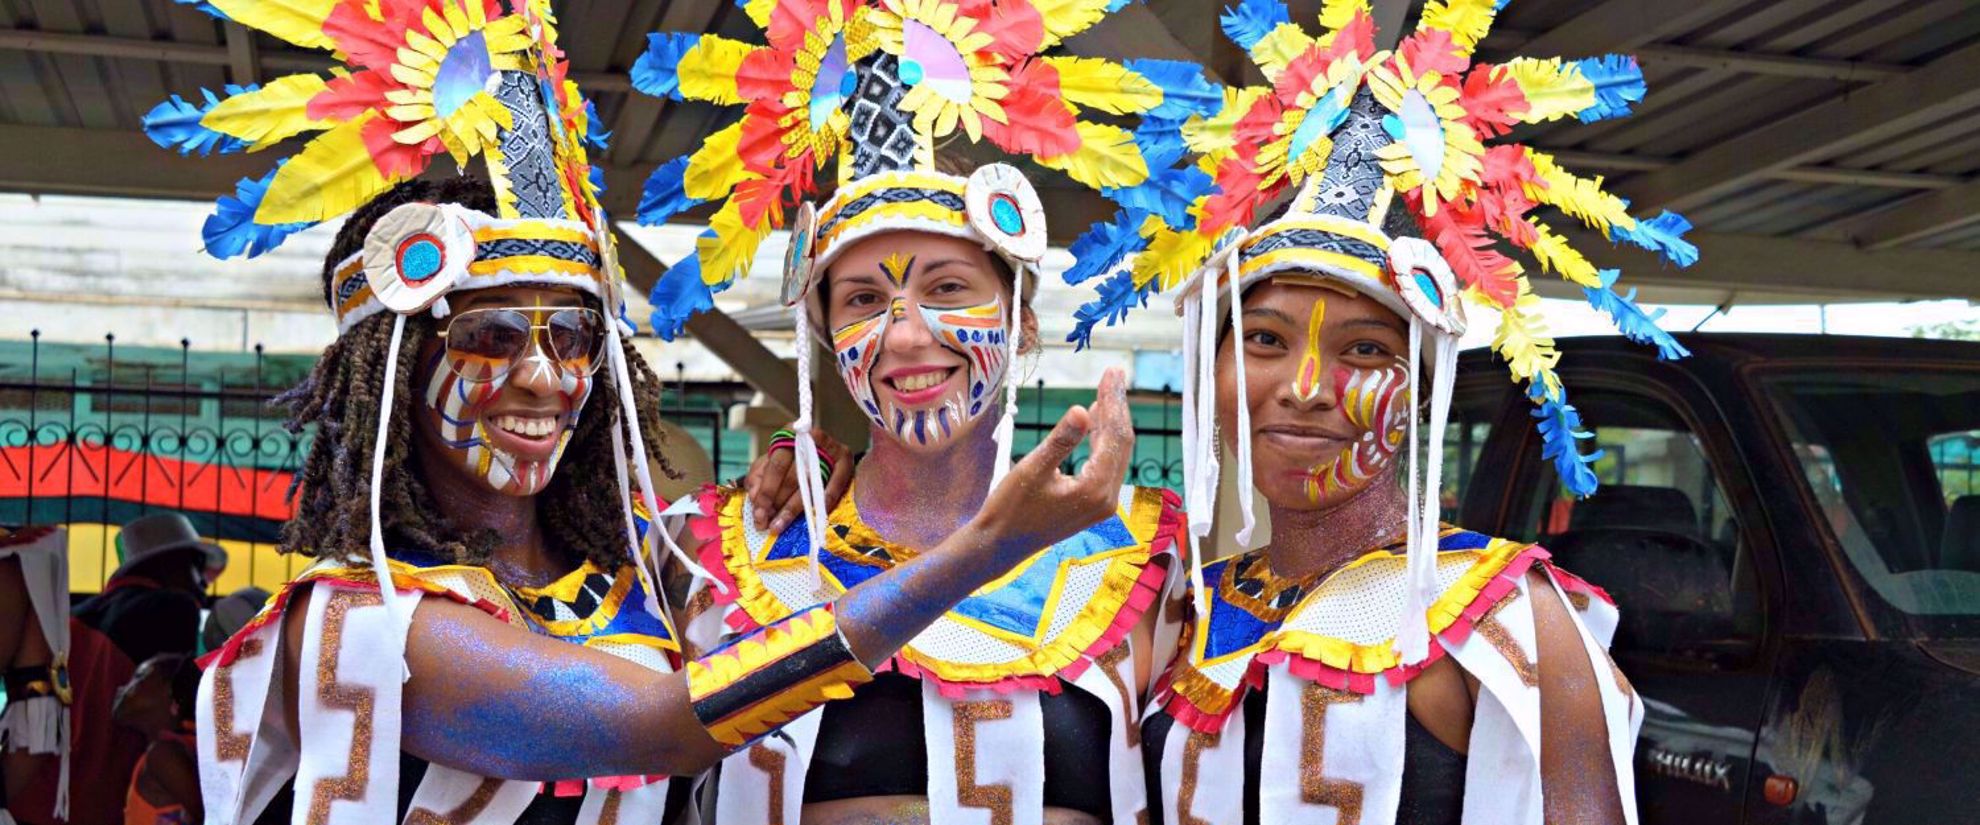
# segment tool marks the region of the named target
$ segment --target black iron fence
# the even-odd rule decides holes
[[[119,347],[112,335],[99,347],[42,343],[37,331],[28,342],[0,342],[0,524],[68,524],[72,590],[97,591],[118,563],[117,526],[152,512],[174,511],[186,514],[200,533],[228,548],[232,561],[213,586],[221,593],[252,583],[267,589],[299,571],[302,560],[274,552],[281,525],[292,513],[287,493],[315,434],[308,428],[292,432],[268,401],[306,375],[314,357],[267,354],[257,345],[251,353],[201,353],[184,340],[174,349]],[[724,454],[725,407],[720,399],[692,398],[670,388],[662,413],[704,445],[717,469],[739,457]]]

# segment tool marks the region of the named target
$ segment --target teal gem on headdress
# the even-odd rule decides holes
[[[990,205],[991,218],[998,229],[1012,236],[1023,234],[1025,226],[1024,218],[1014,200],[1009,195],[999,195],[991,200]]]
[[[441,269],[444,256],[437,240],[429,236],[421,236],[412,240],[403,246],[399,256],[398,269],[402,278],[411,284],[423,282],[437,275]]]
[[[1345,119],[1348,113],[1344,90],[1354,88],[1346,84],[1336,87],[1323,96],[1303,118],[1293,134],[1288,147],[1287,160],[1291,161],[1299,159],[1319,137],[1332,133]]]
[[[924,71],[919,62],[910,58],[902,60],[899,67],[899,75],[902,81],[909,85],[915,85],[920,83],[924,76]]]
[[[1420,291],[1424,294],[1433,305],[1440,309],[1444,307],[1444,298],[1434,279],[1428,274],[1422,271],[1417,271],[1412,274]]]

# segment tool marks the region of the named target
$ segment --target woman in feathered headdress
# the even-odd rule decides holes
[[[1180,216],[1131,211],[1076,243],[1077,276],[1102,277],[1099,300],[1082,310],[1078,339],[1159,291],[1176,289],[1183,321],[1186,492],[1192,539],[1207,535],[1221,449],[1235,452],[1246,543],[1256,494],[1270,507],[1272,534],[1267,545],[1192,569],[1194,615],[1143,734],[1163,822],[1226,825],[1304,821],[1455,823],[1621,822],[1635,817],[1630,762],[1643,705],[1604,652],[1617,615],[1602,591],[1549,564],[1542,548],[1472,533],[1439,521],[1442,447],[1467,302],[1500,312],[1496,346],[1533,399],[1548,452],[1575,493],[1593,493],[1593,475],[1573,443],[1579,424],[1552,369],[1557,358],[1519,264],[1489,249],[1497,235],[1586,289],[1593,303],[1615,314],[1623,332],[1677,357],[1683,351],[1612,287],[1616,273],[1599,271],[1530,213],[1543,204],[1689,264],[1681,218],[1633,219],[1620,201],[1524,145],[1484,145],[1518,123],[1622,115],[1643,87],[1629,59],[1531,60],[1472,66],[1472,53],[1501,4],[1490,0],[1433,0],[1395,51],[1378,51],[1366,2],[1335,0],[1323,4],[1321,36],[1308,35],[1277,0],[1247,0],[1224,14],[1224,30],[1251,54],[1271,85],[1229,91],[1223,112],[1184,127],[1197,154],[1192,169],[1215,185]],[[1289,195],[1282,212],[1247,230],[1265,206]]]
[[[828,510],[805,480],[806,519],[769,532],[742,491],[709,490],[696,528],[715,606],[684,633],[710,645],[943,549],[1010,501],[1028,522],[1063,527],[1058,539],[1038,543],[1014,572],[965,599],[906,644],[872,683],[723,762],[716,794],[717,819],[733,823],[968,822],[1131,823],[1146,805],[1136,726],[1144,684],[1157,668],[1153,605],[1168,581],[1179,514],[1165,491],[1120,487],[1120,464],[1079,476],[1111,486],[1101,511],[1073,519],[1041,503],[1010,464],[1015,361],[1037,347],[1032,299],[1046,242],[1045,213],[1034,187],[1017,168],[996,162],[959,175],[937,162],[940,141],[980,138],[1132,204],[1168,194],[1147,169],[1174,162],[1183,117],[1212,112],[1222,101],[1195,66],[1146,61],[1125,63],[1038,54],[1105,15],[1106,0],[1048,4],[975,0],[763,0],[744,7],[767,32],[764,47],[697,35],[656,35],[634,78],[648,92],[747,105],[742,118],[689,157],[663,167],[646,189],[649,221],[701,200],[722,200],[700,252],[672,270],[655,290],[656,328],[669,331],[747,264],[756,241],[796,205],[782,295],[797,328],[801,389],[796,455],[807,455],[812,348],[822,344],[868,422],[872,444],[843,503]],[[1136,132],[1084,118],[1082,109],[1141,116]],[[1122,412],[1119,374],[1109,374],[1095,408]],[[816,205],[813,174],[836,163],[837,191]],[[1024,463],[1065,457],[1050,441]]]
[[[348,214],[324,267],[325,293],[341,333],[306,382],[286,395],[294,426],[315,425],[282,548],[315,561],[209,660],[200,693],[198,750],[207,822],[251,822],[289,798],[297,822],[473,821],[479,823],[661,821],[686,807],[687,778],[815,704],[846,695],[919,629],[1080,516],[1105,510],[1112,487],[1064,480],[1047,460],[1018,467],[1029,505],[1064,518],[1027,523],[1008,504],[933,554],[768,622],[719,650],[684,657],[650,575],[671,540],[648,467],[667,468],[657,436],[660,383],[626,341],[613,235],[588,180],[586,108],[566,75],[546,3],[481,0],[211,0],[212,12],[304,46],[329,48],[352,64],[329,77],[294,75],[199,106],[176,99],[156,109],[146,126],[160,143],[203,152],[250,150],[311,129],[323,132],[262,180],[245,182],[206,225],[209,251],[257,253],[303,225]],[[439,154],[483,159],[490,178],[418,178]],[[1126,415],[1118,399],[1095,409],[1096,427]],[[1096,474],[1121,471],[1106,437]]]

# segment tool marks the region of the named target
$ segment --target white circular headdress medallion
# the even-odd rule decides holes
[[[1461,336],[1466,328],[1465,313],[1454,273],[1448,262],[1428,240],[1403,236],[1392,241],[1388,253],[1396,290],[1414,313],[1425,322],[1449,335]]]
[[[1033,264],[1042,258],[1047,248],[1045,218],[1041,201],[1031,182],[1015,167],[1000,162],[981,166],[969,177],[965,190],[966,213],[971,226],[987,240],[995,250],[1011,258]]]
[[[381,304],[397,313],[408,314],[430,307],[460,280],[475,255],[475,242],[466,221],[452,210],[432,203],[417,202],[400,205],[376,221],[366,237],[363,256],[366,281]]]

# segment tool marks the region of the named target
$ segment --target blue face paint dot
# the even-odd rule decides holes
[[[972,397],[981,396],[983,393],[985,388],[982,382],[973,383],[971,392]]]
[[[974,416],[980,413],[982,407],[981,403],[973,403],[970,409],[970,415]]]
[[[1021,234],[1025,227],[1024,219],[1015,202],[1007,196],[1001,196],[991,201],[990,209],[993,222],[1001,231],[1013,236]]]
[[[918,61],[907,59],[901,62],[899,69],[899,74],[902,81],[910,86],[919,84],[924,76],[924,70]]]
[[[405,246],[400,252],[398,269],[402,278],[408,282],[415,283],[423,282],[437,275],[442,265],[443,257],[439,244],[429,239],[419,239]]]
[[[1414,277],[1419,288],[1432,304],[1440,309],[1443,308],[1443,297],[1436,283],[1427,273],[1415,272]]]

